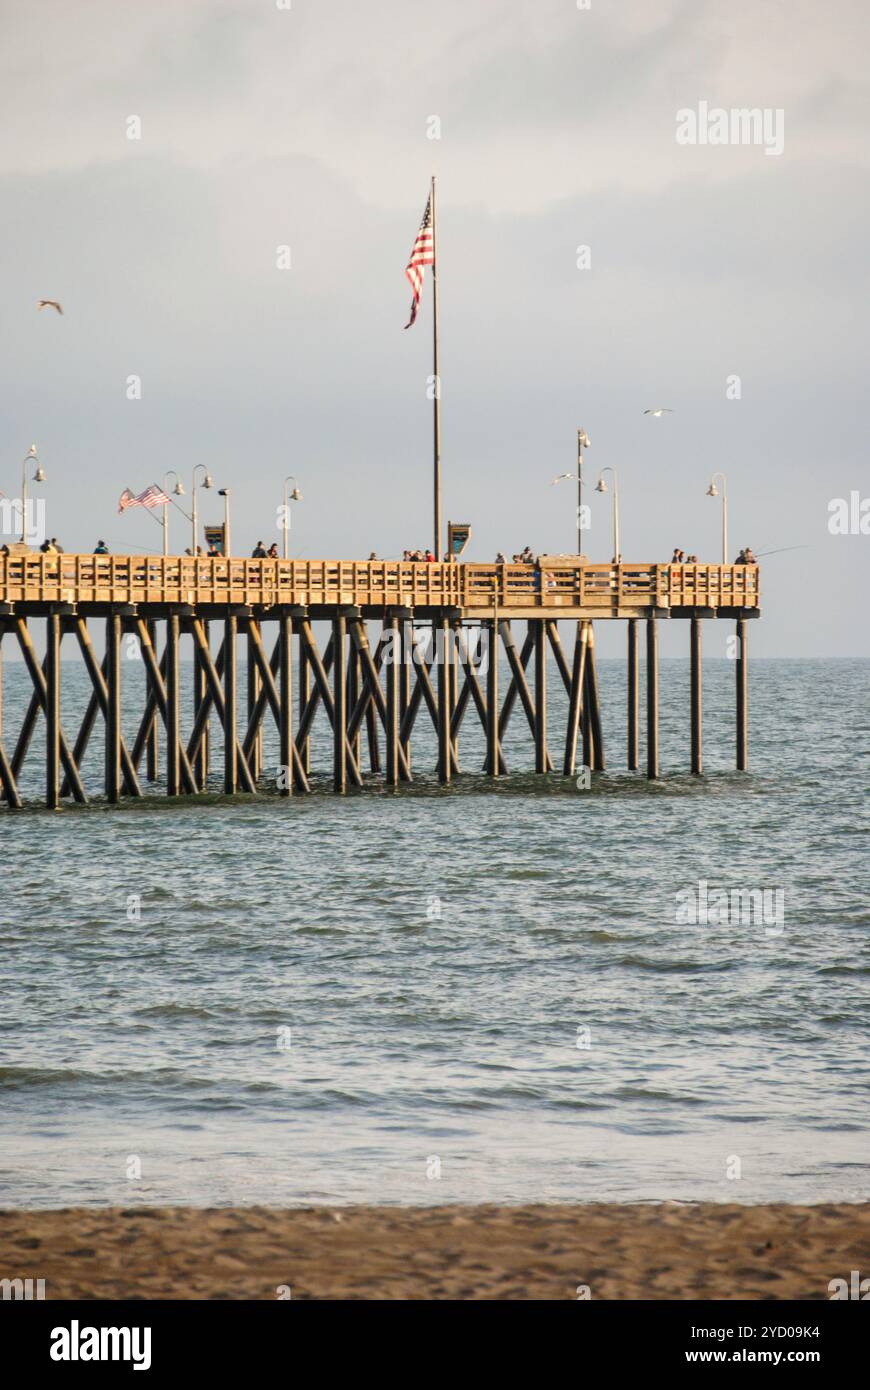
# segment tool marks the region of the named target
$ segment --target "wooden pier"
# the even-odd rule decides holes
[[[460,771],[459,740],[464,719],[473,712],[484,730],[486,775],[505,776],[504,734],[518,703],[529,726],[537,774],[605,770],[594,626],[596,622],[622,620],[627,624],[627,767],[639,768],[639,621],[646,624],[646,773],[659,777],[658,621],[688,619],[691,657],[690,762],[692,773],[702,772],[701,620],[726,619],[736,623],[736,766],[748,767],[748,659],[746,623],[761,611],[757,565],[590,564],[572,557],[542,556],[536,565],[103,556],[29,553],[0,556],[0,642],[18,643],[33,689],[17,737],[4,737],[0,664],[0,793],[9,808],[21,808],[20,773],[42,715],[45,729],[45,803],[55,809],[66,799],[87,801],[80,765],[99,720],[104,730],[106,799],[143,797],[146,785],[163,780],[168,797],[219,790],[209,766],[212,724],[225,731],[221,787],[226,794],[272,789],[285,796],[312,790],[312,725],[318,713],[331,727],[331,786],[339,794],[374,777],[393,787],[413,780],[412,736],[419,720],[431,720],[437,747],[437,777],[446,784]],[[90,680],[92,693],[80,727],[71,744],[62,726],[62,638],[75,639]],[[145,696],[132,740],[125,736],[121,719],[122,641],[133,636],[145,666]],[[567,726],[552,753],[548,724],[548,658],[551,654],[568,699]],[[186,739],[182,735],[182,666],[178,648],[183,635],[193,639],[193,726]],[[262,734],[266,717],[275,719],[280,749],[278,770],[262,766]],[[89,622],[104,623],[105,656],[96,657]],[[40,660],[31,630],[34,621],[45,623],[44,653]],[[557,623],[571,623],[575,640],[566,652]],[[330,636],[321,652],[312,626],[327,622]],[[239,637],[244,637],[244,700],[239,691]],[[501,694],[499,660],[500,652],[510,678]],[[526,625],[520,644],[512,624]]]

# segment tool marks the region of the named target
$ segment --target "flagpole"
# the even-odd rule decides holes
[[[441,451],[440,428],[440,384],[438,310],[439,304],[437,272],[436,195],[436,179],[433,174],[431,181],[431,206],[433,263],[432,267],[433,289],[433,408],[434,517],[434,545],[433,550],[436,560],[441,560]]]

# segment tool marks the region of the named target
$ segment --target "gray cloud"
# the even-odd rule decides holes
[[[858,57],[869,23],[861,5],[625,4],[578,12],[573,3],[309,4],[296,0],[290,13],[242,4],[4,6],[2,192],[3,397],[0,416],[5,492],[16,488],[21,455],[35,438],[47,464],[50,524],[70,546],[89,548],[100,533],[120,548],[159,547],[159,532],[146,516],[114,513],[118,492],[204,460],[234,491],[234,536],[245,546],[271,528],[284,472],[299,473],[305,493],[293,542],[307,554],[394,553],[429,539],[429,306],[412,332],[402,333],[410,297],[403,272],[434,163],[439,173],[446,512],[473,521],[478,558],[528,542],[544,549],[572,544],[571,499],[548,480],[572,462],[574,427],[583,422],[593,436],[590,469],[616,463],[623,484],[624,550],[642,559],[668,554],[675,543],[717,559],[718,506],[702,495],[714,467],[729,471],[734,543],[813,546],[771,561],[756,652],[868,652],[862,601],[870,539],[827,535],[827,499],[866,485],[863,406],[867,84]],[[678,148],[674,111],[698,101],[786,107],[786,150],[780,159],[751,148]],[[609,558],[606,503],[599,502],[590,550]],[[64,320],[35,313],[37,297],[62,300]],[[142,142],[126,141],[123,122],[133,112],[143,120]],[[275,270],[275,246],[292,245],[293,270]],[[725,376],[741,374],[743,400],[725,400]],[[653,423],[640,412],[660,400],[676,413]],[[142,374],[143,400],[124,398],[128,374]],[[443,118],[443,140],[426,140],[427,115]],[[592,270],[576,269],[577,245],[592,246]]]

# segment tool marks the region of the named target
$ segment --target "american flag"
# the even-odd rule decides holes
[[[416,320],[424,278],[424,266],[434,265],[434,235],[432,215],[432,199],[430,194],[420,228],[405,273],[412,287],[413,295],[410,320],[405,328],[412,326]]]
[[[169,503],[170,499],[160,487],[156,484],[152,484],[140,494],[137,500],[142,505],[148,508],[152,508]]]
[[[147,508],[153,508],[168,503],[170,499],[157,484],[152,484],[138,495],[134,495],[129,488],[125,489],[119,499],[118,509],[119,513],[130,507],[137,506],[143,506]]]

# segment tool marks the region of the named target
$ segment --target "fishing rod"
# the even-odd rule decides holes
[[[761,558],[762,556],[776,554],[803,548],[810,548],[809,544],[801,544],[803,545],[798,545],[760,552],[757,558]]]

